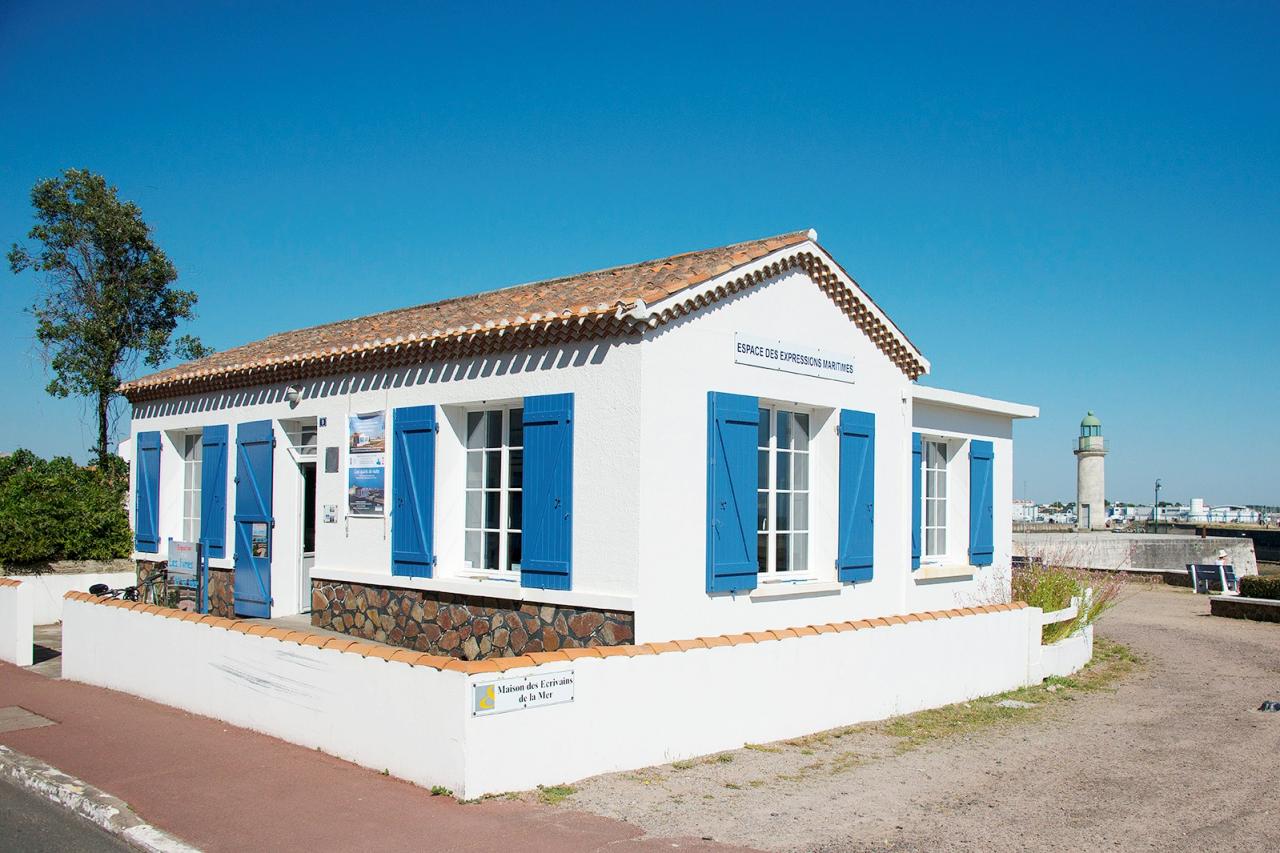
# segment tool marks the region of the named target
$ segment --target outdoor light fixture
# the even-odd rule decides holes
[[[303,388],[297,385],[293,385],[288,387],[285,393],[285,398],[291,408],[295,408],[299,404],[303,397]]]

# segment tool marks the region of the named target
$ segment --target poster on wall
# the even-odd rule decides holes
[[[352,516],[383,516],[385,509],[385,412],[352,414],[348,416],[348,512]]]

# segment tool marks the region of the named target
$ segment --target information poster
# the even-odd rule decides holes
[[[383,516],[385,509],[385,411],[348,415],[348,514],[356,516]]]

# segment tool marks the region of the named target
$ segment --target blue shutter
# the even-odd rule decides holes
[[[707,593],[751,590],[757,586],[758,562],[756,514],[758,481],[757,444],[759,417],[759,398],[718,392],[708,392],[707,520],[706,581]]]
[[[223,424],[203,427],[201,447],[202,451],[200,529],[205,557],[225,558],[228,427]]]
[[[523,412],[524,462],[522,503],[521,586],[565,591],[571,588],[573,439],[573,394],[553,394],[525,398]]]
[[[158,521],[161,444],[160,431],[137,433],[134,458],[135,476],[135,551],[151,553],[159,553]]]
[[[837,569],[840,582],[853,582],[871,580],[873,576],[874,552],[874,499],[875,415],[869,413],[841,409],[839,425],[839,527]]]
[[[436,422],[434,405],[396,408],[393,413],[392,490],[391,522],[392,526],[392,575],[431,578],[433,563],[435,449],[436,445]]]
[[[911,567],[913,571],[919,569],[921,564],[922,514],[922,487],[923,443],[922,436],[918,433],[913,433],[912,438],[911,476],[912,489],[911,536]]]
[[[271,576],[270,567],[273,544],[273,452],[275,444],[272,421],[240,423],[237,428],[236,499],[234,520],[235,534],[234,565],[234,610],[239,615],[269,617],[271,602]],[[254,531],[261,531],[263,538],[255,542]]]
[[[993,442],[972,440],[970,444],[970,512],[969,535],[969,560],[971,565],[983,566],[992,565],[994,552],[993,537]]]

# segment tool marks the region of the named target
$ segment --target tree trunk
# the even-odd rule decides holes
[[[97,399],[98,433],[97,458],[99,471],[106,472],[108,453],[108,411],[110,403],[110,394],[106,392],[99,392]]]

